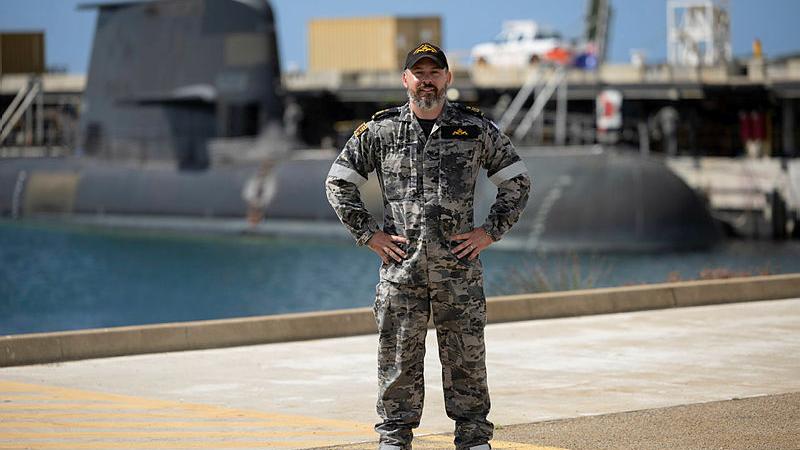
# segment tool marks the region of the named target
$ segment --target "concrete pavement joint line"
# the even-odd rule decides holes
[[[58,352],[60,360],[65,360],[65,355],[63,345],[63,341],[60,339],[56,339],[58,347]]]
[[[335,444],[363,438],[373,433],[371,425],[341,420],[243,410],[211,405],[160,400],[58,387],[0,380],[0,430],[0,449],[17,448],[65,449],[70,448],[90,449],[95,448],[252,448],[293,449]],[[80,414],[60,413],[55,411],[94,410],[139,410],[124,415],[139,420],[114,421],[114,414]],[[18,402],[13,394],[38,393],[46,397],[44,402]],[[169,412],[168,418],[181,417],[183,421],[164,421],[163,411]],[[88,422],[84,419],[108,418],[112,420]],[[257,427],[262,430],[249,430],[243,427]]]
[[[670,289],[671,307],[678,307],[678,302],[676,294],[674,289]]]
[[[63,361],[137,354],[192,350],[371,334],[376,331],[371,307],[353,309],[244,318],[47,333],[12,335],[0,337],[0,367],[47,363]],[[487,303],[488,322],[492,323],[587,315],[748,301],[771,300],[800,296],[800,273],[719,280],[710,280],[536,294],[524,294],[490,298]]]

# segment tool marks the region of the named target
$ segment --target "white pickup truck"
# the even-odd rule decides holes
[[[504,22],[502,30],[492,42],[480,43],[472,48],[471,55],[473,63],[480,65],[486,64],[494,66],[522,66],[539,62],[550,52],[556,49],[567,47],[559,33],[541,28],[536,22],[527,20]]]

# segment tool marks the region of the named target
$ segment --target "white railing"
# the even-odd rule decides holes
[[[2,144],[19,121],[23,114],[25,114],[31,106],[34,100],[39,99],[39,105],[37,117],[37,135],[41,140],[42,116],[42,103],[41,98],[43,94],[41,78],[37,77],[32,77],[28,83],[19,90],[12,102],[0,118],[0,146]]]
[[[514,132],[514,138],[520,140],[526,135],[535,121],[541,114],[546,104],[558,88],[564,89],[565,71],[564,67],[559,67],[547,81],[545,85],[536,96],[534,103],[525,115],[520,123],[516,128]],[[557,125],[557,128],[564,130],[565,124]],[[564,113],[558,115],[560,119]],[[563,102],[559,102],[559,106],[566,107],[560,104]]]

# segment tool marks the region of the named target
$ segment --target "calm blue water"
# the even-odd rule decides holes
[[[368,250],[345,242],[288,240],[248,236],[209,236],[102,230],[0,220],[0,335],[259,315],[368,306],[372,303],[377,276],[378,258]],[[644,254],[544,255],[523,252],[487,251],[483,254],[487,295],[530,291],[538,274],[554,288],[609,286],[667,281],[671,273],[684,279],[693,279],[705,268],[724,268],[740,272],[773,273],[800,272],[800,242],[782,243],[738,241],[704,252]]]

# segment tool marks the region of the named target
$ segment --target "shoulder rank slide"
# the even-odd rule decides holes
[[[371,119],[374,120],[379,120],[386,117],[399,114],[400,109],[398,107],[394,107],[392,108],[388,108],[377,112],[373,114]]]
[[[473,125],[459,125],[454,126],[441,126],[441,139],[451,139],[470,140],[477,139],[481,133],[480,127]]]
[[[367,123],[363,123],[355,130],[354,135],[355,137],[359,137],[365,132],[368,130],[368,126]]]
[[[455,103],[456,106],[460,109],[471,114],[481,117],[485,116],[484,115],[481,110],[475,107],[466,105],[459,103]]]

